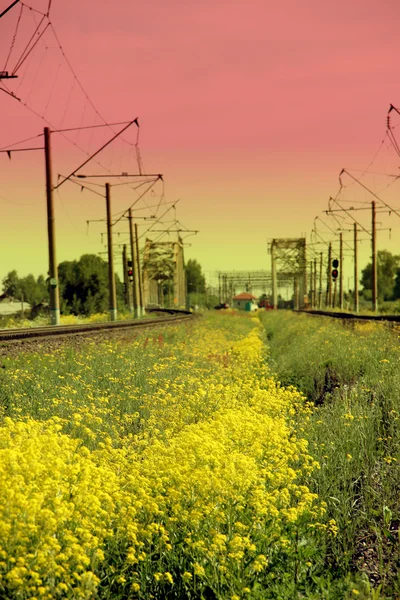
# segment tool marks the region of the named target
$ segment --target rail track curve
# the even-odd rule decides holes
[[[333,312],[318,310],[303,309],[299,309],[294,311],[295,312],[304,313],[312,315],[323,316],[327,316],[332,318],[336,318],[344,320],[361,320],[365,321],[396,322],[400,323],[400,315],[361,315],[357,313],[349,313]]]

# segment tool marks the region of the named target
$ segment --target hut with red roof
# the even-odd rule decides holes
[[[256,302],[257,298],[250,293],[246,292],[243,292],[233,298],[232,303],[233,301],[232,307],[236,309],[250,311],[257,310],[257,306]]]

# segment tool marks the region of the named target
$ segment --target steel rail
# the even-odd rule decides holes
[[[347,320],[379,321],[396,322],[400,322],[400,315],[362,315],[354,313],[349,313],[331,312],[320,310],[299,309],[293,312],[305,313],[310,315],[323,316],[327,316],[333,318],[337,318]]]
[[[49,326],[15,329],[5,330],[7,329],[0,330],[0,344],[15,341],[28,341],[38,339],[38,340],[49,337],[53,338],[67,336],[75,334],[83,334],[134,328],[144,328],[161,326],[191,320],[193,316],[189,311],[175,311],[170,309],[168,316],[134,321],[105,322],[99,323],[58,326]],[[164,313],[168,311],[159,311]]]

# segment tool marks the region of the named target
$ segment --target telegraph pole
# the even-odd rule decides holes
[[[371,206],[372,204],[372,308],[373,312],[378,312],[378,301],[377,294],[378,296],[377,283],[377,264],[376,241],[376,212],[375,201],[372,201]]]
[[[359,309],[358,286],[358,265],[357,242],[357,223],[354,223],[353,228],[354,226],[354,309],[355,313],[359,313]]]
[[[339,249],[339,306],[342,311],[343,309],[343,236],[342,232],[340,232],[339,237],[340,248]]]
[[[135,234],[135,244],[137,263],[138,282],[139,292],[138,298],[139,302],[138,301],[139,307],[139,316],[144,316],[145,312],[143,293],[143,288],[142,275],[140,261],[139,244],[138,231],[138,227],[137,223],[134,224]]]
[[[114,268],[113,253],[112,230],[111,205],[110,192],[110,183],[105,183],[106,197],[107,225],[108,260],[109,293],[109,300],[110,320],[115,321],[117,317],[117,313],[116,290]]]
[[[55,222],[53,196],[52,169],[51,156],[50,129],[45,126],[44,131],[45,165],[46,173],[46,188],[47,210],[48,238],[49,260],[50,303],[50,309],[51,325],[60,325],[60,312],[59,291],[55,244]]]
[[[320,256],[320,263],[319,282],[319,295],[318,308],[321,309],[322,307],[322,283],[323,279],[322,275],[323,267],[323,254],[321,251]]]
[[[310,285],[309,290],[310,290],[309,294],[310,296],[309,301],[309,305],[312,309],[314,306],[314,298],[313,279],[313,262],[314,261],[310,260]]]
[[[132,209],[129,207],[129,214],[128,218],[129,220],[130,240],[132,261],[133,281],[133,304],[134,318],[138,318],[139,314],[138,306],[139,302],[139,297],[138,274],[137,265],[136,250],[133,231],[132,213]]]

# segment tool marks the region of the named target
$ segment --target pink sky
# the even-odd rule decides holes
[[[400,105],[400,80],[398,70],[400,5],[393,1],[361,0],[326,3],[319,0],[271,2],[267,0],[152,1],[148,2],[88,0],[84,2],[52,0],[51,19],[69,61],[99,112],[110,122],[139,117],[143,163],[148,171],[164,173],[167,200],[181,199],[177,216],[188,228],[201,230],[186,250],[186,258],[198,258],[205,270],[270,268],[266,250],[267,238],[309,236],[315,216],[327,208],[327,199],[338,191],[338,175],[342,167],[366,168],[384,136],[388,104]],[[8,161],[7,155],[0,155],[0,231],[5,249],[0,254],[0,279],[13,267],[23,274],[47,271],[46,223],[42,156],[20,155]],[[93,114],[86,104],[55,47],[41,53],[37,52],[26,66],[25,80],[20,86],[21,98],[58,126],[70,127],[93,123]],[[101,252],[100,227],[86,236],[86,220],[104,218],[104,204],[66,186],[56,199],[58,261],[72,259],[84,252]],[[41,132],[44,123],[15,100],[0,92],[0,147]],[[54,154],[55,174],[77,165],[83,156],[74,147],[55,140]],[[5,61],[19,11],[18,6],[0,20],[0,70]],[[397,169],[397,156],[386,146],[380,160],[380,169]],[[382,231],[378,244],[400,254],[400,247]],[[115,195],[116,211],[128,206],[128,194]],[[48,4],[43,0],[31,0],[33,6],[41,10]],[[390,201],[396,202],[397,188],[393,186]],[[363,244],[364,262],[368,259],[368,244]],[[0,0],[0,12],[10,1]],[[81,136],[82,145],[89,144],[89,137]],[[115,157],[106,156],[113,168]],[[399,225],[391,216],[393,229]]]

